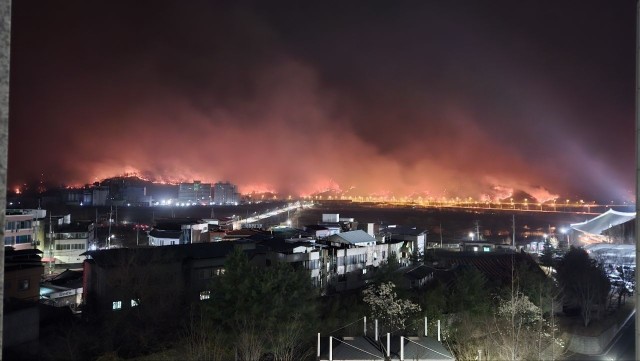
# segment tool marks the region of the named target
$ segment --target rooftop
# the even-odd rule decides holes
[[[336,234],[330,237],[330,241],[335,242],[350,243],[348,244],[356,245],[366,243],[372,243],[370,242],[376,243],[376,239],[372,237],[367,233],[362,230],[356,230],[354,231],[350,231]]]
[[[179,239],[182,234],[182,230],[170,230],[154,229],[149,232],[149,236],[156,238],[158,238]]]
[[[284,239],[280,238],[273,238],[271,239],[267,239],[263,240],[258,243],[258,247],[267,249],[267,250],[279,252],[284,253],[288,253],[293,252],[294,249],[300,247],[313,247],[309,242],[288,242]]]
[[[384,233],[388,232],[394,235],[404,235],[417,236],[427,234],[426,230],[415,227],[409,226],[389,226],[380,230],[380,233]]]
[[[248,241],[226,241],[222,242],[200,243],[176,245],[157,247],[125,248],[118,248],[103,250],[87,251],[81,255],[90,256],[93,262],[103,266],[110,266],[132,258],[139,264],[150,262],[169,262],[180,261],[188,258],[193,259],[222,258],[226,257],[237,246],[242,247],[243,250],[255,249],[255,243]]]
[[[572,228],[587,233],[599,235],[604,231],[615,226],[629,221],[635,219],[636,213],[621,212],[611,209],[606,212],[594,218],[584,222],[572,224],[569,226]]]
[[[338,361],[385,360],[387,340],[385,334],[379,338],[379,342],[377,342],[371,337],[343,337],[341,338],[333,337],[332,342],[332,360]],[[436,339],[432,337],[402,337],[403,349],[403,360],[430,361],[450,361],[454,359],[450,352]],[[401,340],[400,336],[391,336],[389,341],[390,345],[390,360],[401,360],[401,355],[400,344]],[[322,337],[320,345],[320,360],[324,361],[329,359],[329,337]]]

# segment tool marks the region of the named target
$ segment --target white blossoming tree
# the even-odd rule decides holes
[[[535,355],[538,335],[538,327],[534,327],[540,322],[543,321],[540,308],[531,302],[527,296],[518,291],[514,291],[510,298],[501,300],[496,314],[494,328],[496,336],[493,339],[495,343],[494,348],[495,355],[502,359],[517,360],[528,359]]]
[[[373,285],[363,291],[363,300],[369,307],[373,318],[378,320],[383,330],[389,332],[404,328],[407,320],[410,316],[420,312],[420,306],[408,300],[400,299],[394,289],[396,285],[390,281],[377,286]]]

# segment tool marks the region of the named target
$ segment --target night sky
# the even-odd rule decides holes
[[[276,190],[282,194],[305,195],[326,188],[356,189],[351,193],[407,195],[415,192],[436,197],[506,197],[511,189],[524,191],[539,199],[572,197],[602,201],[632,199],[634,184],[634,142],[635,26],[636,1],[384,1],[220,2],[208,1],[13,1],[10,111],[9,186],[36,179],[78,185],[131,171],[159,180],[232,181],[243,191]]]

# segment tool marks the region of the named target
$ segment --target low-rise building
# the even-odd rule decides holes
[[[307,232],[313,234],[316,239],[323,239],[328,237],[332,234],[328,228],[324,226],[316,225],[308,225],[304,227],[305,232]],[[335,234],[339,232],[337,232],[332,233]]]
[[[352,231],[335,234],[329,237],[327,241],[330,245],[337,247],[357,247],[372,246],[378,243],[376,239],[365,232],[361,230]]]
[[[236,241],[238,242],[224,242],[185,244],[163,247],[125,248],[91,251],[84,253],[87,258],[84,263],[83,280],[83,302],[92,308],[117,311],[124,308],[136,307],[144,303],[164,302],[168,299],[189,302],[208,299],[210,295],[207,289],[212,277],[224,271],[224,262],[227,256],[237,246],[246,251],[255,250],[255,242]]]
[[[79,312],[78,306],[82,303],[83,285],[83,272],[80,271],[68,269],[58,275],[44,282],[40,286],[40,298],[43,303],[56,307],[69,307],[75,313]]]
[[[435,269],[431,267],[423,265],[418,265],[416,266],[412,266],[402,267],[395,271],[396,272],[402,274],[402,279],[400,287],[407,289],[418,289],[424,286],[428,283],[433,280],[434,276]]]
[[[36,301],[39,299],[40,290],[39,286],[41,278],[44,272],[44,267],[42,264],[42,252],[36,249],[27,249],[17,250],[11,247],[5,247],[4,289],[4,299],[11,298]]]
[[[53,236],[53,241],[48,250],[45,249],[45,254],[49,255],[51,254],[56,265],[79,265],[84,261],[84,257],[80,255],[87,251],[89,247],[94,241],[94,230],[95,224],[90,221],[75,221],[77,222],[63,223],[55,227],[52,233],[47,233],[47,240]]]
[[[464,241],[460,243],[460,251],[467,252],[492,252],[495,248],[495,244],[485,241]]]
[[[413,248],[417,248],[419,252],[424,253],[426,249],[427,235],[427,231],[418,227],[389,225],[389,226],[380,230],[380,233],[389,235],[391,239],[396,240],[408,241],[413,243]]]
[[[149,245],[154,246],[161,246],[182,244],[201,243],[210,242],[209,223],[203,220],[183,219],[168,219],[164,220],[158,220],[149,233]]]
[[[281,262],[287,263],[298,269],[304,269],[310,272],[310,276],[312,281],[315,286],[322,286],[322,280],[321,273],[322,263],[321,254],[322,250],[319,246],[313,243],[308,240],[302,241],[298,239],[290,239],[288,240],[277,238],[263,240],[258,243],[258,250],[265,252],[265,266],[271,266]]]

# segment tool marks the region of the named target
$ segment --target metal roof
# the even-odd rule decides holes
[[[571,224],[570,227],[579,231],[592,234],[599,235],[604,231],[612,227],[626,222],[635,219],[637,213],[621,212],[610,209],[610,210],[590,220],[579,223]]]
[[[334,337],[332,343],[332,360],[337,361],[348,361],[385,360],[386,351],[386,335],[382,335],[378,343],[370,337],[350,337],[338,338]],[[434,337],[403,337],[404,360],[429,361],[450,361],[454,359],[450,352],[439,342]],[[390,343],[390,360],[400,360],[400,336],[391,336]],[[329,360],[329,337],[322,337],[320,351],[320,361]]]
[[[377,360],[384,361],[384,356],[382,352],[371,338],[365,337],[349,337],[339,338],[333,337],[332,346],[332,361],[362,361]],[[329,360],[329,337],[323,337],[321,343],[320,360]]]
[[[403,337],[404,351],[404,360],[429,361],[450,361],[454,359],[450,352],[439,342],[434,337]],[[400,336],[391,336],[391,360],[400,360]]]
[[[590,244],[583,247],[592,257],[601,256],[607,258],[621,259],[628,258],[635,258],[635,245],[627,244],[620,244],[598,243]]]
[[[355,245],[362,243],[368,243],[372,242],[375,243],[376,239],[372,237],[367,233],[362,230],[358,230],[354,231],[351,231],[340,233],[334,235],[329,239],[332,241],[336,241],[336,237],[341,239],[345,243],[349,243]]]

